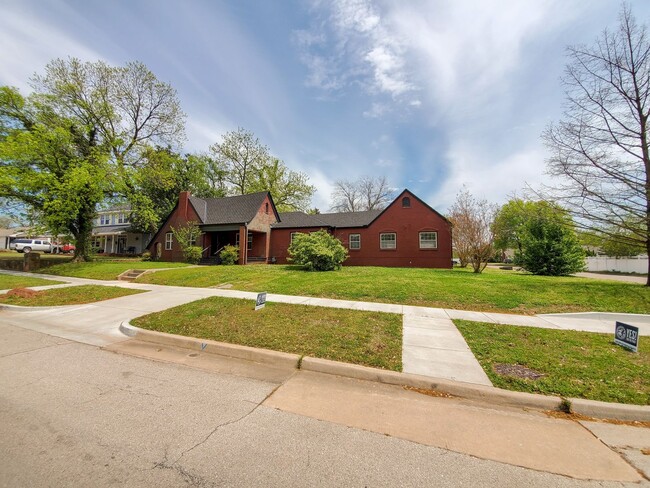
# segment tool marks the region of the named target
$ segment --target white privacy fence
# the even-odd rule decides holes
[[[587,270],[592,272],[605,271],[612,271],[628,273],[648,273],[648,256],[636,257],[631,257],[619,258],[603,256],[598,257],[587,257]]]

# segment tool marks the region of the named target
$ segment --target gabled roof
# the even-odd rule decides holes
[[[269,192],[259,192],[251,194],[219,198],[210,198],[206,199],[190,196],[189,200],[197,213],[201,221],[200,223],[206,225],[241,224],[251,222],[256,215],[267,196]]]
[[[349,212],[318,214],[306,214],[303,212],[289,212],[280,214],[280,221],[272,225],[273,228],[325,227],[342,228],[367,227],[388,209],[406,194],[420,202],[428,209],[437,215],[445,221],[450,222],[445,217],[407,189],[405,189],[388,205],[384,209],[355,212]]]
[[[293,212],[283,212],[279,214],[280,218],[280,221],[272,224],[272,228],[284,228],[307,227],[328,227],[329,225],[325,222],[319,219],[320,215],[318,214],[309,214],[299,211]]]

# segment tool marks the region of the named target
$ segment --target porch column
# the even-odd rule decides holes
[[[243,265],[247,263],[247,249],[248,245],[247,234],[247,230],[246,226],[240,226],[239,233],[239,265]]]
[[[270,256],[269,257],[270,251],[270,242],[271,232],[267,231],[265,235],[266,235],[265,249],[265,263],[268,265]]]

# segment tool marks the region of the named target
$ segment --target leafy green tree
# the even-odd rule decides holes
[[[170,213],[178,200],[178,196],[181,191],[190,191],[193,195],[204,198],[226,196],[223,189],[213,187],[208,179],[209,163],[207,156],[189,154],[183,157],[169,148],[155,148],[149,147],[144,150],[141,163],[134,172],[133,179],[133,185],[136,190],[130,199],[133,214],[131,220],[133,227],[145,232],[153,232]]]
[[[256,170],[250,190],[251,192],[264,191],[270,191],[272,195],[278,211],[283,212],[308,209],[311,202],[312,196],[316,190],[314,186],[308,184],[308,177],[304,173],[292,171],[287,168],[282,161],[276,158],[271,158],[266,164]]]
[[[304,210],[308,209],[315,190],[314,186],[308,184],[308,177],[303,173],[289,170],[283,162],[270,154],[268,147],[264,146],[251,132],[241,128],[223,135],[221,142],[210,146],[210,153],[212,157],[209,174],[214,179],[223,183],[229,195],[240,195],[270,190],[279,211]]]
[[[76,238],[75,260],[89,260],[89,242],[96,205],[105,198],[118,196],[134,200],[136,208],[147,206],[137,204],[142,198],[132,177],[149,145],[166,145],[179,141],[183,135],[184,115],[181,111],[175,90],[169,85],[158,80],[142,63],[134,62],[122,67],[112,67],[103,62],[87,63],[72,58],[65,60],[57,59],[47,65],[44,74],[32,79],[33,93],[25,99],[16,89],[0,86],[0,163],[3,171],[0,177],[0,197],[20,202],[35,211],[53,231],[66,230]]]
[[[300,233],[296,234],[288,250],[290,261],[305,267],[310,271],[329,271],[339,269],[348,256],[347,250],[339,240],[324,230],[320,230],[309,234]]]
[[[573,223],[567,211],[550,202],[524,200],[514,198],[500,208],[495,218],[493,226],[496,248],[503,250],[510,248],[515,248],[515,263],[534,274],[553,275],[570,274],[584,269],[584,252],[575,231]]]
[[[174,239],[178,242],[186,262],[193,264],[197,264],[201,258],[201,247],[196,245],[201,235],[201,231],[197,222],[193,221],[189,221],[177,227],[171,227]]]
[[[522,251],[517,251],[516,260],[524,269],[534,274],[541,275],[560,276],[572,274],[583,270],[585,253],[581,246],[574,230],[559,218],[551,219],[540,216],[528,220],[525,225],[525,230],[521,239]]]
[[[89,243],[96,206],[103,198],[110,185],[107,147],[99,141],[93,128],[82,124],[76,119],[59,115],[43,102],[43,98],[35,95],[25,99],[14,88],[0,87],[0,169],[0,195],[8,199],[23,202],[56,234],[71,234],[76,244],[75,258],[87,256],[90,251]]]
[[[544,201],[533,201],[514,198],[501,207],[497,212],[492,227],[494,234],[494,240],[495,248],[504,251],[507,249],[514,249],[522,253],[522,242],[527,232],[527,223],[532,219],[540,217],[547,219],[557,217],[563,219],[560,215],[563,212],[556,206]]]

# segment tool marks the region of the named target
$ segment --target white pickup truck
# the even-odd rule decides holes
[[[10,245],[10,249],[14,249],[18,252],[22,252],[27,253],[34,251],[38,251],[48,253],[52,252],[52,246],[51,242],[47,240],[37,239],[15,239]]]

